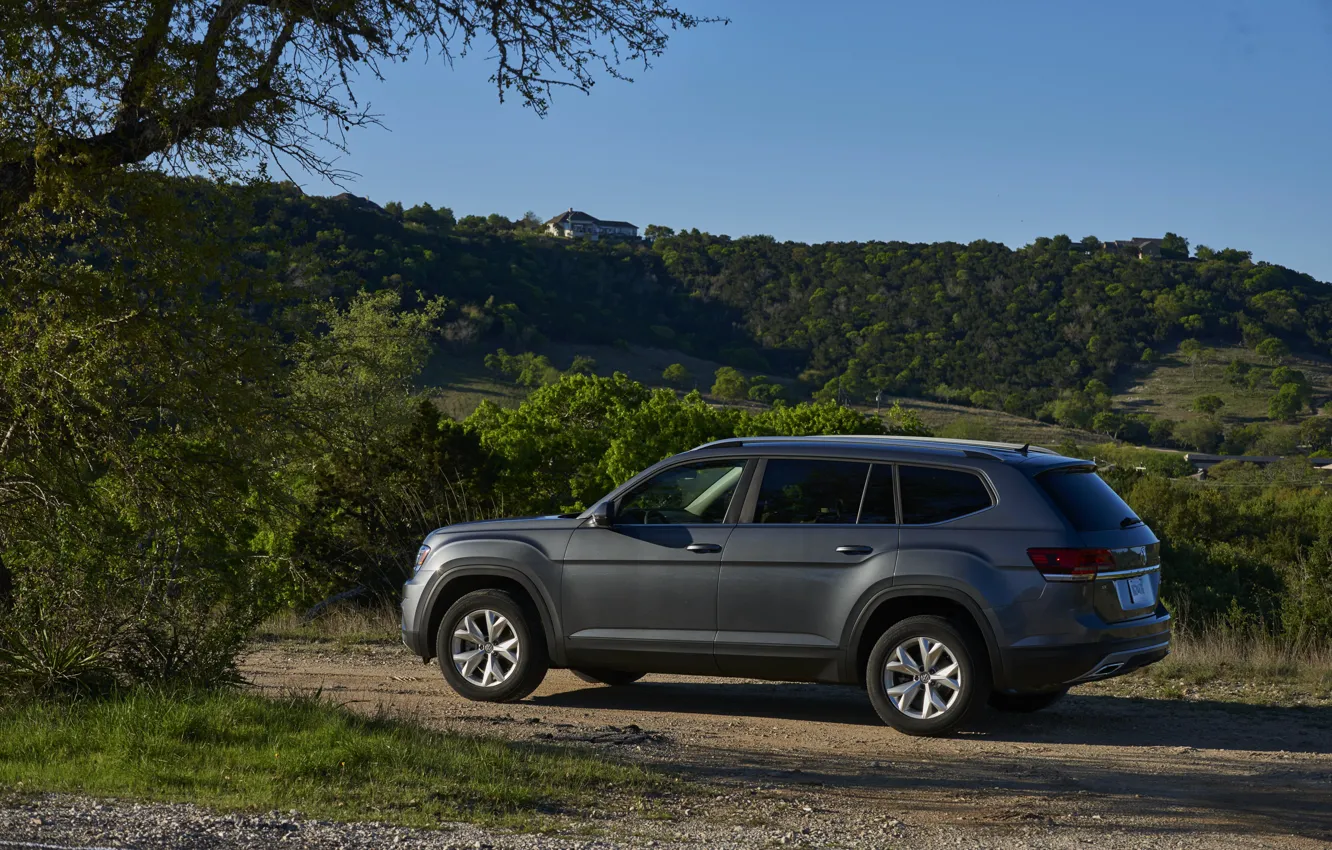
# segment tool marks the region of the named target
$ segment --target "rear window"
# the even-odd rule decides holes
[[[898,466],[903,520],[903,524],[932,524],[958,518],[989,508],[992,504],[989,491],[977,474],[952,469],[906,466]]]
[[[1117,530],[1133,523],[1125,523],[1129,518],[1136,522],[1136,514],[1089,466],[1043,472],[1035,479],[1076,530],[1086,532]]]
[[[766,465],[756,507],[754,521],[760,523],[790,524],[795,523],[819,523],[852,524],[856,521],[869,470],[868,463],[805,459],[769,459]]]

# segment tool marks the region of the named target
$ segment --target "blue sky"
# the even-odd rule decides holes
[[[355,131],[341,166],[361,174],[347,189],[376,200],[449,206],[458,214],[553,215],[571,206],[605,218],[739,235],[760,233],[796,241],[993,239],[1018,247],[1041,235],[1154,236],[1170,230],[1213,248],[1237,247],[1332,282],[1332,0],[1117,2],[891,2],[887,0],[686,0],[691,11],[729,16],[732,24],[677,34],[666,54],[631,85],[605,79],[590,94],[559,92],[545,120],[513,101],[499,105],[482,56],[456,63],[416,61],[386,68],[386,81],[359,87],[386,126]],[[306,191],[329,193],[341,190],[310,178]]]

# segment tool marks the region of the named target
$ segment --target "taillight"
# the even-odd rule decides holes
[[[1113,554],[1107,549],[1050,548],[1033,548],[1028,550],[1028,555],[1031,561],[1048,580],[1093,580],[1100,569],[1115,566]]]

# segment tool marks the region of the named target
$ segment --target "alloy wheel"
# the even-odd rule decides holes
[[[923,636],[908,638],[898,645],[888,657],[884,669],[884,682],[887,695],[895,708],[905,716],[920,720],[936,718],[952,709],[962,693],[963,684],[961,668],[953,651],[942,642]]]
[[[469,683],[482,687],[494,687],[502,684],[510,678],[518,667],[521,656],[521,646],[515,627],[502,613],[489,609],[478,609],[467,614],[457,623],[451,641],[451,654],[455,669]]]

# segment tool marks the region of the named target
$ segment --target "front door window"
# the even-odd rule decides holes
[[[616,524],[710,524],[723,523],[743,472],[746,460],[735,459],[691,463],[669,468],[643,483],[622,498],[615,519]]]

